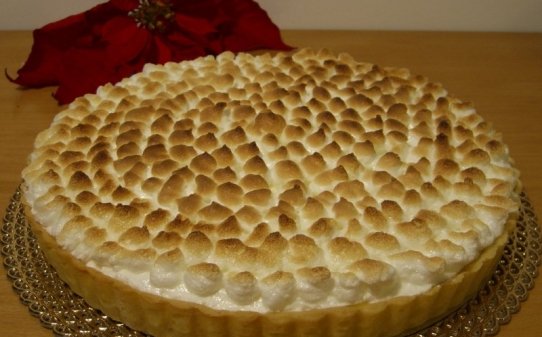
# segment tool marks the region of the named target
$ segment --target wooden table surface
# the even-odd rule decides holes
[[[327,31],[284,31],[283,36],[292,46],[325,47],[337,52],[350,52],[356,59],[388,66],[408,67],[414,73],[425,75],[434,81],[443,83],[450,93],[465,100],[472,101],[481,115],[493,124],[503,135],[522,175],[522,182],[536,210],[542,210],[542,134],[540,125],[542,121],[542,34],[488,33]],[[37,133],[48,126],[54,116],[61,108],[51,96],[54,88],[22,90],[2,77],[0,81],[0,204],[2,216],[9,200],[20,181],[20,173],[32,148],[33,140]],[[52,332],[40,326],[39,320],[30,315],[26,307],[21,304],[5,274],[0,279],[0,336],[52,336]],[[538,279],[535,287],[519,313],[513,316],[512,321],[501,329],[498,337],[533,337],[542,335],[542,279]],[[13,75],[26,59],[32,43],[31,32],[0,32],[0,67]]]

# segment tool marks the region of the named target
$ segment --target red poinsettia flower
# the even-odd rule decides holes
[[[123,78],[140,71],[145,63],[161,63],[186,60],[209,54],[215,55],[227,50],[235,52],[262,49],[291,49],[281,39],[279,30],[260,6],[252,0],[110,0],[87,11],[47,25],[34,31],[34,43],[28,59],[18,73],[18,77],[10,80],[20,85],[33,88],[58,85],[54,96],[60,104],[69,103],[78,96],[96,91],[97,87],[109,82],[115,83]]]

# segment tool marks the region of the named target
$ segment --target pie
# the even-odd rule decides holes
[[[134,328],[158,336],[395,336],[411,332],[442,317],[470,299],[491,276],[517,218],[520,178],[501,135],[474,110],[473,106],[452,96],[439,84],[400,68],[383,67],[357,61],[347,54],[336,55],[326,50],[301,49],[290,52],[255,54],[227,52],[184,62],[145,66],[142,72],[114,84],[103,85],[96,94],[81,96],[56,116],[50,127],[38,135],[27,167],[23,171],[23,192],[28,218],[47,258],[68,285],[94,307]]]

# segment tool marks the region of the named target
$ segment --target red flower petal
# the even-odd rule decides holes
[[[63,53],[77,45],[85,42],[92,43],[92,39],[85,39],[92,27],[94,20],[88,20],[94,16],[105,17],[110,17],[115,12],[115,8],[109,3],[105,3],[97,6],[91,10],[86,12],[70,16],[64,19],[54,22],[34,31],[33,35],[34,41],[30,55],[23,67],[18,72],[18,77],[12,81],[23,86],[34,87],[38,87],[58,84],[58,73],[64,66],[60,60]]]
[[[201,41],[194,40],[183,33],[177,30],[167,35],[163,41],[166,46],[168,47],[171,52],[171,59],[168,61],[177,61],[188,60],[203,56],[208,54],[207,44],[205,40]]]
[[[193,17],[204,17],[211,18],[215,17],[220,10],[221,6],[225,6],[230,5],[231,1],[217,0],[184,1],[173,1],[172,4],[175,12],[180,13]]]
[[[112,19],[105,23],[101,33],[103,41],[106,46],[106,56],[105,60],[110,66],[121,65],[130,62],[139,55],[146,45],[152,41],[152,38],[149,32],[145,29],[138,27],[137,26],[134,21],[127,17],[121,16]]]
[[[172,52],[160,37],[158,36],[153,40],[155,48],[155,57],[153,61],[155,63],[162,64],[167,62],[171,60],[172,58]]]
[[[70,40],[72,40],[85,29],[85,23],[83,15],[75,15],[46,26],[33,32],[34,43],[29,57],[24,65],[18,72],[18,78],[14,79],[14,82],[25,86],[38,87],[57,84],[58,79],[57,77],[59,69],[62,65],[60,59],[63,50],[69,48]]]
[[[96,49],[71,49],[64,54],[62,58],[64,65],[59,73],[59,86],[54,96],[61,104],[69,103],[77,97],[90,92],[95,92],[97,87],[110,81],[118,81],[115,74],[108,67],[104,67],[105,54],[102,50]]]
[[[216,28],[208,19],[204,18],[190,16],[179,13],[175,14],[175,20],[178,26],[179,27],[186,32],[189,32],[195,35],[204,36],[216,32]]]

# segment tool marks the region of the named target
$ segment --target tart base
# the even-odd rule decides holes
[[[47,260],[74,292],[81,296],[93,307],[99,309],[112,318],[122,322],[134,329],[148,333],[157,337],[176,336],[203,336],[207,337],[230,336],[334,336],[387,337],[408,335],[438,320],[459,307],[474,296],[491,275],[501,256],[508,239],[509,233],[515,226],[517,214],[513,214],[508,218],[507,230],[473,262],[453,278],[417,296],[405,296],[374,303],[363,303],[347,306],[298,312],[280,312],[264,313],[214,310],[197,304],[175,300],[169,300],[150,294],[142,292],[86,266],[62,248],[50,234],[32,218],[30,210],[26,208],[27,218]]]

